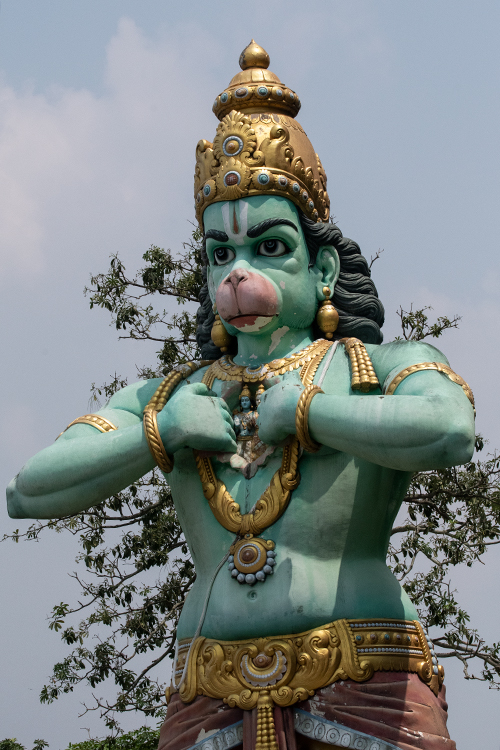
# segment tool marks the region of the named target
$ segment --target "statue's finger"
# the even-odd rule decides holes
[[[189,390],[190,394],[205,396],[212,396],[213,392],[209,390],[207,386],[203,383],[199,382],[200,383],[191,383],[184,386],[184,391]]]
[[[224,412],[228,412],[227,413],[231,418],[232,416],[232,412],[227,404],[223,399],[219,399],[221,408],[222,408]]]

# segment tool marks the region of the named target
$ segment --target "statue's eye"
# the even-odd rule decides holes
[[[235,258],[235,253],[231,248],[222,246],[218,247],[214,250],[214,261],[216,265],[223,265],[228,263]]]
[[[290,250],[287,245],[283,242],[279,240],[273,239],[269,239],[261,242],[258,248],[257,254],[262,255],[268,257],[278,257],[290,252]]]

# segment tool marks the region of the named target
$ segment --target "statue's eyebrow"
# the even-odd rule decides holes
[[[274,218],[265,220],[255,225],[248,229],[247,234],[248,237],[253,239],[258,237],[266,231],[274,226],[283,225],[292,227],[295,231],[299,232],[297,226],[291,221],[287,219],[281,218]]]
[[[213,239],[217,241],[225,242],[229,241],[228,235],[223,231],[215,229],[209,229],[205,234],[205,239]]]

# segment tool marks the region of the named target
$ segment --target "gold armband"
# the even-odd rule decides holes
[[[160,469],[166,473],[172,472],[174,463],[173,458],[168,455],[162,442],[157,423],[157,415],[164,407],[174,390],[180,382],[204,366],[212,364],[212,360],[202,360],[198,362],[189,362],[172,370],[162,382],[145,408],[143,416],[144,431],[150,451]]]
[[[92,426],[101,432],[104,433],[117,430],[117,427],[111,422],[102,416],[95,414],[86,414],[72,421],[58,437],[61,435],[71,427],[76,424],[87,424]]]
[[[426,370],[435,370],[445,375],[455,383],[462,387],[462,389],[474,408],[475,406],[473,393],[466,381],[458,375],[448,366],[442,363],[436,362],[423,362],[408,367],[404,369],[393,378],[386,390],[385,395],[393,395],[400,383],[410,375],[416,372]]]
[[[143,420],[144,430],[150,451],[160,469],[166,473],[170,473],[173,469],[173,459],[167,454],[159,433],[157,422],[157,411],[148,409],[144,411],[144,416]]]
[[[316,394],[325,392],[319,386],[315,385],[309,385],[302,392],[297,405],[295,419],[296,435],[303,448],[307,451],[313,453],[318,451],[322,446],[312,439],[309,433],[308,424],[308,418],[311,401]]]

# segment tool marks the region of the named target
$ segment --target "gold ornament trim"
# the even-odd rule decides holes
[[[375,389],[380,388],[380,384],[367,351],[364,345],[359,339],[353,337],[340,339],[339,343],[344,344],[346,351],[349,355],[351,366],[351,390],[359,390],[365,393]]]
[[[230,532],[238,534],[238,538],[229,551],[234,554],[241,541],[253,538],[277,521],[284,513],[291,499],[291,494],[298,486],[300,482],[298,467],[300,442],[297,436],[291,436],[288,443],[284,446],[281,466],[274,474],[268,487],[261,496],[252,511],[242,515],[239,507],[225,486],[217,477],[210,458],[194,450],[194,455],[204,494],[217,521]],[[301,368],[300,378],[306,387],[310,386],[320,363],[331,346],[332,342],[321,340],[312,343],[303,350],[283,359],[277,359],[254,370],[233,363],[230,357],[225,356],[213,363],[201,381],[211,388],[216,378],[224,381],[251,382],[263,381],[276,375]],[[269,549],[275,548],[271,539],[266,541],[272,544]]]
[[[282,111],[294,117],[300,109],[300,101],[296,93],[282,83],[276,75],[268,70],[270,59],[268,53],[252,39],[250,43],[240,55],[239,62],[242,71],[233,77],[229,85],[216,99],[213,106],[213,112],[220,120],[233,109],[249,111],[260,111],[264,108],[276,111]]]
[[[464,379],[453,371],[450,367],[442,363],[436,362],[423,362],[407,367],[395,376],[386,389],[385,395],[393,395],[400,383],[415,372],[427,370],[435,370],[447,376],[453,382],[462,387],[463,390],[473,407],[475,413],[475,403],[473,393],[470,387]]]
[[[214,309],[215,315],[214,322],[211,329],[211,339],[216,347],[220,349],[222,353],[226,353],[233,339],[222,323],[219,315]]]
[[[318,385],[310,385],[305,388],[300,397],[296,409],[296,414],[295,418],[296,432],[297,437],[300,443],[305,450],[311,453],[318,452],[322,445],[313,440],[309,434],[308,423],[309,410],[313,397],[319,393],[325,393]]]
[[[174,465],[174,461],[173,457],[168,455],[162,441],[157,424],[157,412],[145,410],[143,416],[143,427],[149,449],[158,467],[165,473],[170,473],[173,469]]]
[[[171,473],[174,464],[173,458],[168,455],[162,442],[157,423],[157,415],[164,407],[174,390],[180,382],[198,370],[212,363],[212,360],[202,360],[198,362],[189,362],[172,370],[162,382],[145,408],[143,414],[143,427],[150,451],[160,469],[166,473]]]
[[[326,299],[321,303],[316,316],[316,322],[319,328],[324,334],[326,339],[332,340],[334,332],[337,330],[339,322],[339,315],[330,298],[331,296],[331,291],[328,286],[323,287],[323,293]]]
[[[109,420],[97,414],[86,414],[74,420],[60,433],[59,437],[72,426],[76,424],[87,424],[95,428],[101,432],[104,433],[117,430],[117,427]]]
[[[182,702],[189,703],[198,695],[221,699],[230,706],[250,710],[262,704],[262,700],[284,707],[309,698],[318,690],[340,680],[368,681],[376,671],[399,671],[416,673],[437,696],[444,679],[444,668],[440,665],[419,621],[390,620],[340,619],[321,627],[297,634],[231,641],[222,641],[203,637],[180,642],[174,672],[173,684],[181,680],[178,690]],[[171,686],[166,692],[167,702],[176,689]]]
[[[214,202],[234,200],[255,195],[276,195],[288,198],[298,206],[306,216],[315,221],[328,222],[330,201],[326,189],[326,175],[317,154],[313,152],[314,164],[306,164],[302,156],[295,154],[290,133],[291,123],[283,115],[263,113],[259,115],[248,116],[234,109],[223,118],[217,129],[213,144],[205,140],[200,140],[196,149],[196,162],[194,188],[196,215],[201,227],[204,210]],[[256,134],[260,121],[267,125],[267,135],[258,145]],[[308,140],[304,133],[301,140]]]
[[[274,474],[268,487],[257,502],[253,511],[245,514],[241,514],[239,504],[235,502],[224,484],[217,478],[210,458],[202,456],[198,452],[194,451],[197,468],[201,480],[203,492],[216,519],[224,528],[242,538],[248,539],[259,534],[279,519],[286,509],[291,498],[292,491],[297,488],[300,482],[300,476],[298,472],[298,465],[299,443],[296,437],[292,437],[289,443],[284,447],[281,467]]]
[[[321,360],[333,343],[320,338],[301,351],[284,358],[278,358],[257,368],[252,368],[242,365],[235,364],[230,356],[226,355],[215,361],[204,375],[202,380],[211,390],[213,383],[216,379],[223,381],[235,381],[247,383],[253,383],[262,382],[276,376],[285,374],[301,367],[301,378],[303,383],[309,384],[305,378],[313,377]]]

